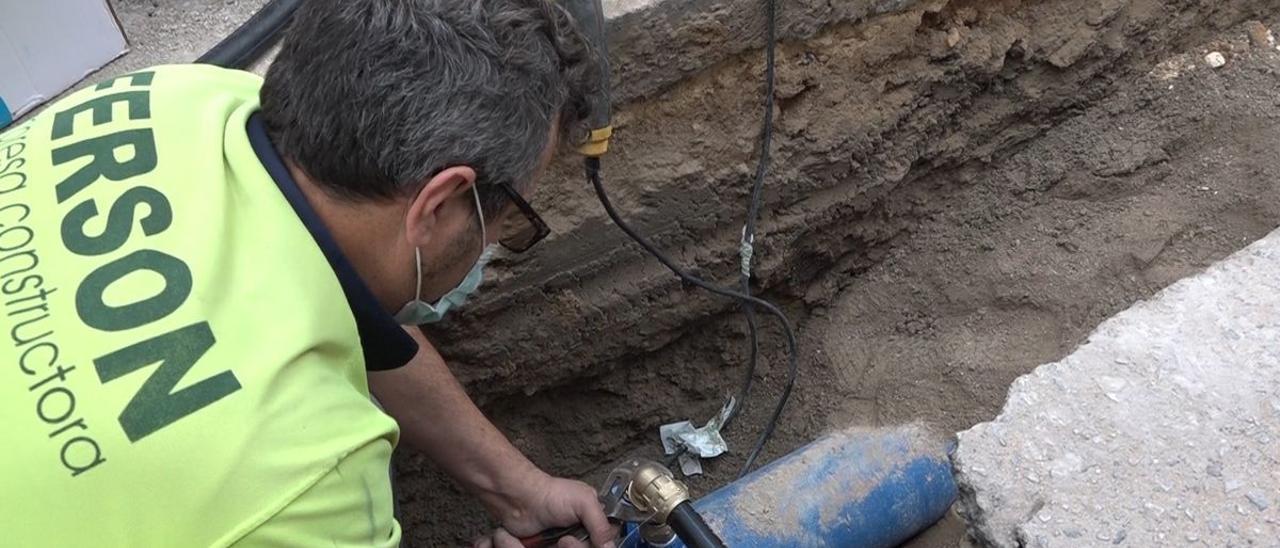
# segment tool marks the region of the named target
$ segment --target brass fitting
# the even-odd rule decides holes
[[[690,499],[688,488],[681,482],[675,478],[672,472],[660,464],[648,460],[636,463],[628,490],[628,498],[641,512],[652,513],[654,523],[665,523],[669,514],[676,506]]]

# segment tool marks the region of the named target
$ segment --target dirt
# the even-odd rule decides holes
[[[1097,2],[1096,10],[1075,2],[930,3],[857,23],[836,24],[806,42],[783,43],[779,52],[777,130],[756,255],[755,284],[797,314],[827,303],[844,282],[882,259],[891,240],[914,225],[912,218],[889,218],[879,204],[911,183],[975,161],[991,161],[1147,72],[1170,49],[1209,38],[1217,25],[1237,25],[1275,1]],[[703,331],[710,316],[732,312],[732,303],[687,289],[610,225],[582,177],[579,162],[570,156],[544,180],[535,199],[554,233],[535,253],[497,258],[491,283],[463,317],[431,333],[478,398],[487,401],[542,392],[611,373]],[[613,200],[637,226],[686,265],[713,279],[732,280],[758,131],[759,55],[753,53],[731,59],[667,89],[659,96],[622,106],[615,118],[616,142],[604,165]],[[727,354],[703,367],[739,366],[740,355]],[[709,346],[727,347],[719,337],[706,340]],[[697,353],[700,363],[718,354]]]
[[[1065,355],[1100,321],[1280,226],[1280,123],[1280,52],[1250,42],[1257,29],[1243,23],[1275,8],[1276,2],[1063,1],[1035,2],[939,2],[827,29],[806,42],[785,43],[780,50],[778,139],[758,257],[757,290],[783,305],[801,328],[801,378],[765,459],[773,459],[835,427],[924,422],[952,432],[994,417],[1013,378]],[[674,420],[709,418],[736,386],[745,357],[745,328],[732,307],[683,288],[604,225],[571,164],[561,166],[540,198],[558,235],[539,256],[501,261],[499,283],[465,320],[434,334],[485,409],[535,461],[554,472],[595,481],[626,456],[658,456],[657,425]],[[720,279],[730,279],[751,163],[758,61],[754,54],[731,59],[619,114],[618,149],[606,161],[618,205],[682,261]],[[454,545],[489,526],[482,510],[418,456],[400,454],[400,499],[408,541],[420,546]],[[726,435],[733,453],[705,464],[709,474],[690,481],[702,493],[732,478],[776,397],[786,367],[776,332],[768,331],[754,399]],[[922,535],[911,547],[958,546],[963,530],[952,518]],[[1227,66],[1210,70],[1203,59],[1211,49],[1225,54]]]
[[[833,422],[871,420],[882,425],[920,419],[955,432],[994,417],[1003,404],[1008,384],[1037,365],[1062,359],[1102,320],[1257,239],[1280,225],[1280,164],[1272,148],[1280,137],[1279,57],[1273,49],[1246,51],[1243,34],[1229,43],[1210,43],[1210,48],[1235,52],[1227,67],[1215,71],[1204,66],[1202,47],[1172,62],[1197,67],[1175,78],[1149,77],[1033,141],[1007,159],[930,181],[900,205],[928,219],[885,260],[864,274],[806,326],[815,360],[833,373],[845,404],[828,415]],[[960,526],[954,521],[913,547],[957,546]]]

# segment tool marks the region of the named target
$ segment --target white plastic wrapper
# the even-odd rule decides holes
[[[687,449],[678,459],[682,473],[687,476],[700,475],[702,471],[700,459],[716,457],[728,451],[728,447],[720,432],[726,420],[736,405],[736,399],[731,398],[718,414],[702,427],[694,427],[690,421],[681,421],[660,426],[660,436],[666,455],[676,454],[682,447]]]

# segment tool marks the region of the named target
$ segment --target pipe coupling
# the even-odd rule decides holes
[[[657,462],[641,461],[632,472],[632,478],[628,491],[628,498],[637,509],[653,515],[653,521],[657,523],[665,523],[669,514],[677,505],[690,499],[688,488],[683,483],[676,479],[671,471]]]

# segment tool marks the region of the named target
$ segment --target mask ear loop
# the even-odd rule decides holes
[[[473,196],[476,206],[482,233],[482,251],[487,245],[487,235],[484,216],[478,191],[477,185],[473,184],[472,188],[473,192]],[[415,295],[415,300],[421,300],[422,270],[421,252],[420,248],[415,247],[415,264],[417,276]]]
[[[422,265],[420,249],[421,248],[415,247],[415,263],[417,275],[417,281],[415,293],[415,301],[419,301],[421,297],[422,273],[421,263]]]
[[[472,188],[473,190],[473,195],[482,231],[482,252],[487,246],[487,236],[485,220],[478,191],[478,184],[473,184]]]

